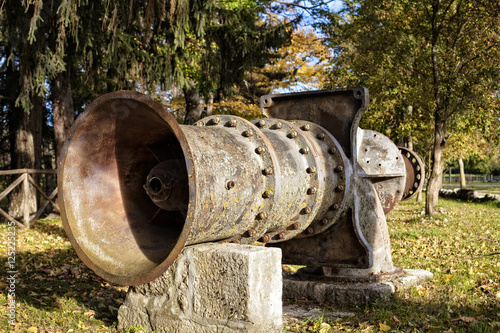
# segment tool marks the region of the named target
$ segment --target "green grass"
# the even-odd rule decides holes
[[[440,200],[439,213],[434,219],[421,215],[423,204],[413,201],[400,204],[387,218],[392,241],[393,261],[402,267],[424,269],[434,273],[434,280],[395,294],[389,299],[376,302],[365,307],[351,309],[353,316],[332,321],[324,320],[323,316],[287,326],[283,331],[290,332],[429,332],[499,332],[500,325],[500,256],[495,254],[500,252],[500,208],[492,204],[479,204]],[[58,219],[38,221],[31,230],[17,232],[17,243],[16,268],[19,272],[16,287],[17,321],[13,328],[7,322],[8,287],[5,279],[0,280],[0,332],[33,332],[116,332],[117,310],[124,299],[127,288],[111,285],[98,277],[78,259],[68,240]],[[0,266],[5,267],[7,259],[7,225],[1,224],[0,229]],[[298,267],[284,265],[285,270],[292,273]],[[326,312],[340,310],[323,305]],[[130,327],[129,332],[137,330]]]
[[[434,274],[434,279],[423,284],[395,294],[387,300],[381,300],[366,307],[354,309],[355,316],[328,323],[331,328],[321,330],[316,318],[300,324],[293,324],[286,328],[286,332],[378,332],[382,331],[399,332],[500,332],[500,219],[500,208],[493,204],[477,204],[446,200],[440,200],[439,213],[436,217],[430,218],[421,214],[424,204],[413,201],[401,203],[388,217],[388,223],[391,236],[393,259],[394,263],[404,268],[422,269],[430,271]],[[341,309],[326,308],[333,312]]]

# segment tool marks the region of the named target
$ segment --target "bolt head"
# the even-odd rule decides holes
[[[334,204],[331,206],[330,205],[330,210],[338,210],[340,207],[340,205],[336,203]]]
[[[262,241],[267,243],[270,239],[269,235],[265,235],[261,238],[262,240]]]
[[[233,118],[231,119],[227,122],[227,126],[230,127],[236,127],[237,123],[236,119]]]
[[[336,147],[331,147],[328,149],[328,153],[331,154],[335,154],[337,151]]]
[[[291,131],[287,136],[289,137],[287,138],[294,139],[292,138],[297,138],[298,134],[296,131]]]
[[[256,231],[254,229],[250,229],[248,230],[248,234],[250,237],[254,237],[256,235]]]
[[[265,151],[265,147],[264,146],[260,146],[256,148],[255,152],[260,155],[261,153],[262,155]]]
[[[345,191],[343,190],[345,189],[343,185],[339,185],[336,187],[336,191],[339,192]]]
[[[264,192],[263,192],[262,196],[264,197],[262,198],[270,198],[272,196],[272,192],[268,190]]]
[[[279,239],[284,239],[285,238],[285,234],[286,233],[282,232],[278,234]]]
[[[273,170],[270,166],[269,168],[265,168],[263,171],[263,174],[267,176],[271,175],[273,174]]]
[[[262,220],[267,218],[268,216],[269,215],[265,212],[261,212],[257,214],[257,219]]]
[[[310,124],[306,124],[304,125],[300,128],[304,131],[310,131],[311,127]]]
[[[316,193],[317,191],[318,190],[314,187],[312,187],[307,190],[307,194],[311,195]]]
[[[235,185],[234,181],[230,180],[229,180],[226,182],[226,186],[225,186],[227,190],[229,190],[235,187]]]
[[[310,206],[305,206],[307,207],[304,207],[302,211],[303,211],[304,214],[309,214],[313,211],[312,210]]]
[[[297,230],[300,228],[300,223],[296,222],[292,224],[292,229]]]
[[[283,123],[279,121],[274,125],[275,130],[276,129],[281,129],[283,127]]]
[[[254,135],[253,131],[249,130],[247,130],[243,132],[242,135],[246,137],[252,137]]]
[[[306,171],[307,173],[312,174],[317,172],[317,170],[315,166],[311,166],[307,168]]]
[[[314,233],[314,229],[312,227],[308,227],[306,230],[306,233],[309,234],[309,235]]]
[[[266,121],[262,119],[258,121],[257,126],[260,127],[264,127],[266,125]]]
[[[218,116],[216,116],[211,119],[211,124],[212,124],[216,125],[220,123],[220,117]]]
[[[300,153],[305,155],[309,153],[310,151],[309,147],[301,147],[299,151]]]
[[[322,141],[326,139],[326,135],[323,133],[319,133],[317,136],[318,139]]]
[[[345,168],[341,165],[337,165],[335,168],[335,172],[342,172],[344,169]]]
[[[329,221],[327,220],[329,219],[323,218],[320,222],[320,224],[324,226],[325,225],[327,225]]]

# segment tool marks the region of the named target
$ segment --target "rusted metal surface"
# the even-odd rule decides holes
[[[58,177],[63,224],[80,258],[98,274],[115,283],[133,285],[148,282],[162,274],[173,262],[184,246],[203,242],[220,241],[248,244],[258,241],[283,248],[284,262],[333,267],[346,270],[363,268],[373,274],[393,270],[385,216],[401,199],[405,183],[405,164],[397,147],[388,139],[379,133],[359,129],[358,123],[368,103],[368,93],[365,87],[333,91],[263,96],[261,104],[264,114],[274,118],[251,121],[228,115],[212,115],[192,125],[179,125],[160,104],[139,93],[122,91],[102,96],[89,106],[78,119],[72,136],[65,146]]]
[[[403,147],[398,147],[402,156],[404,160],[406,172],[406,179],[404,192],[402,200],[406,200],[414,197],[423,186],[424,182],[425,174],[425,170],[424,165],[422,161],[418,155],[411,150],[407,148]]]

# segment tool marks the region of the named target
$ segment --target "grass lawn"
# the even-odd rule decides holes
[[[350,309],[355,315],[335,321],[325,322],[319,317],[285,327],[286,332],[397,332],[499,332],[500,326],[500,206],[492,204],[478,204],[458,202],[440,199],[439,215],[432,219],[420,214],[424,204],[413,201],[401,204],[387,217],[392,241],[393,259],[396,264],[406,268],[426,269],[434,273],[434,280],[394,295],[388,300],[377,302],[366,307]],[[17,232],[17,249],[15,268],[18,272],[15,288],[16,300],[16,324],[12,326],[8,324],[9,284],[4,277],[0,282],[0,332],[116,332],[117,310],[124,299],[127,288],[111,285],[93,274],[77,257],[63,231],[60,220],[39,220],[31,230]],[[8,226],[3,223],[0,227],[0,261],[5,277],[11,269],[8,265]],[[325,306],[325,311],[339,311]]]

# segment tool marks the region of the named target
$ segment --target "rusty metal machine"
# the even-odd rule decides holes
[[[249,121],[232,115],[212,115],[192,125],[180,125],[161,104],[138,92],[120,91],[102,96],[89,105],[76,121],[71,138],[66,143],[59,167],[58,182],[63,223],[72,244],[81,259],[100,276],[112,282],[124,285],[135,285],[148,282],[164,273],[185,246],[205,242],[221,241],[248,244],[258,241],[283,249],[283,262],[325,268],[329,275],[374,276],[393,273],[397,270],[392,263],[385,214],[389,213],[401,199],[413,196],[423,184],[423,164],[413,152],[396,146],[383,134],[359,128],[358,124],[368,104],[368,91],[364,88],[262,96],[261,101],[262,120]]]

